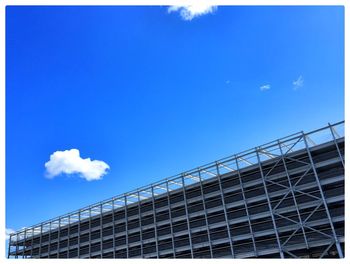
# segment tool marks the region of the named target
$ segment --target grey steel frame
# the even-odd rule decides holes
[[[171,207],[169,192],[181,188],[184,197],[184,201],[191,253],[191,257],[194,257],[188,208],[187,209],[186,186],[200,182],[201,196],[204,197],[202,181],[216,177],[218,178],[225,217],[227,224],[227,228],[232,257],[235,257],[233,241],[228,220],[221,179],[221,174],[220,170],[224,169],[238,173],[238,177],[250,228],[251,237],[254,247],[255,256],[258,255],[244,190],[244,186],[240,173],[241,169],[253,165],[258,164],[267,201],[277,240],[280,257],[284,258],[286,254],[293,257],[298,257],[284,248],[296,232],[301,228],[307,249],[309,247],[305,229],[309,229],[314,232],[323,233],[306,224],[309,218],[323,205],[332,231],[332,237],[324,232],[325,237],[330,237],[333,241],[322,254],[322,258],[334,243],[340,259],[344,257],[340,243],[334,227],[328,207],[311,153],[309,144],[318,145],[329,141],[333,141],[344,169],[344,159],[338,144],[338,140],[344,137],[344,133],[337,131],[344,129],[344,120],[313,131],[308,133],[300,132],[214,162],[135,190],[92,205],[24,229],[10,235],[8,253],[8,257],[13,254],[17,259],[19,255],[19,246],[17,242],[23,240],[22,258],[26,258],[24,250],[27,239],[31,239],[31,254],[33,258],[33,240],[36,235],[40,234],[40,244],[42,244],[43,233],[49,232],[48,252],[51,254],[52,231],[58,231],[57,244],[57,258],[61,252],[61,231],[63,227],[68,227],[68,249],[67,254],[69,258],[70,240],[70,225],[78,222],[78,257],[81,257],[81,227],[80,222],[88,218],[89,226],[89,239],[91,243],[92,218],[100,214],[100,254],[102,259],[103,245],[103,225],[102,216],[105,212],[114,211],[120,208],[124,208],[125,218],[126,255],[129,258],[128,226],[128,220],[127,208],[129,204],[138,203],[140,232],[140,237],[142,241],[142,222],[140,202],[146,199],[152,199],[156,249],[156,257],[159,258],[155,198],[159,195],[167,193],[170,221],[173,252],[174,258],[176,253],[174,238]],[[286,163],[286,154],[305,148],[308,154],[309,162],[298,161],[311,166],[297,183],[292,184]],[[268,174],[263,171],[262,163],[266,160],[260,160],[264,157],[278,158],[275,166],[282,160],[288,184],[287,186],[268,179]],[[295,194],[302,194],[320,201],[319,205],[314,209],[306,219],[302,220]],[[313,174],[321,197],[305,193],[297,189],[297,185],[310,169]],[[292,195],[298,218],[298,222],[276,213],[276,209],[290,193]],[[279,217],[297,224],[299,228],[285,241],[281,241],[278,232],[275,217]],[[272,207],[267,186],[267,182],[288,190],[286,194],[278,204]],[[213,257],[208,220],[207,209],[203,198],[204,210],[211,257]],[[116,247],[115,217],[113,212],[113,248]],[[326,140],[317,137],[318,133],[326,134],[331,137]],[[91,244],[89,242],[89,257],[92,257]],[[141,256],[144,257],[143,246],[141,243]],[[43,255],[39,247],[39,258]],[[112,257],[116,257],[115,250]],[[10,250],[15,246],[15,251]],[[89,216],[84,215],[87,211]]]

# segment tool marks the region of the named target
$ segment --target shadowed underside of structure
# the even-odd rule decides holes
[[[32,258],[256,258],[344,258],[344,121],[307,133],[301,132],[240,153],[133,191],[84,208],[11,234],[9,244],[9,257]]]

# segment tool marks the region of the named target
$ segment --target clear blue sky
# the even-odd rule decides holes
[[[184,21],[177,12],[168,13],[167,7],[7,7],[6,14],[6,227],[14,229],[26,227],[192,168],[301,130],[310,130],[344,119],[344,9],[340,7],[218,7],[215,12]],[[82,157],[105,161],[111,168],[101,180],[87,181],[80,177],[63,175],[50,179],[45,177],[45,165],[54,151],[78,148]],[[293,85],[301,75],[300,85]]]

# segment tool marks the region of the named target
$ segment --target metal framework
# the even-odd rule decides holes
[[[21,230],[10,235],[8,257],[21,258],[243,258],[254,257],[287,258],[344,258],[344,120],[308,133],[300,132],[214,162],[115,197]]]

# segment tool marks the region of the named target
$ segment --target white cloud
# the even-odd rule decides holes
[[[272,87],[268,84],[261,86],[260,89],[261,91],[265,91],[270,89]]]
[[[205,3],[201,4],[199,4],[201,3],[193,5],[173,6],[168,7],[168,13],[175,12],[179,12],[183,20],[189,21],[196,17],[207,14],[215,12],[217,10],[217,6],[214,6],[206,4]]]
[[[300,75],[296,81],[293,81],[293,86],[294,90],[296,90],[303,86],[304,84],[304,80],[302,76]]]
[[[8,240],[10,236],[11,233],[15,233],[15,231],[14,230],[10,228],[6,228],[6,229],[5,233],[6,231],[5,238],[7,240]]]
[[[80,157],[80,153],[78,149],[70,149],[72,150],[57,151],[50,155],[50,160],[44,164],[47,172],[46,177],[49,178],[53,178],[62,174],[79,174],[79,176],[89,181],[102,179],[102,177],[106,174],[108,169],[110,168],[109,165],[102,161],[96,160],[92,160],[89,158],[83,159]]]

